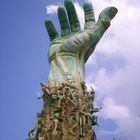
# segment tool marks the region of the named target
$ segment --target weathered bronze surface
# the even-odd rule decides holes
[[[34,129],[30,130],[28,135],[29,139],[29,140],[33,140],[37,139],[42,140],[91,140],[96,138],[95,134],[92,128],[93,125],[97,125],[97,120],[96,116],[93,115],[94,112],[99,112],[99,109],[94,107],[93,103],[94,101],[95,92],[91,91],[92,92],[88,92],[86,89],[86,85],[81,84],[81,90],[80,90],[72,84],[67,83],[62,83],[60,87],[49,87],[48,85],[41,83],[41,86],[44,93],[42,97],[44,102],[44,106],[42,111],[40,112],[42,113],[37,113],[37,123]],[[36,137],[35,134],[35,130],[36,132]]]
[[[95,20],[92,5],[91,3],[85,1],[83,8],[84,9],[85,17],[85,26],[83,31],[82,29],[81,31],[79,22],[74,5],[72,1],[73,0],[65,0],[64,5],[65,3],[65,7],[59,7],[58,10],[58,16],[60,23],[61,31],[61,35],[59,36],[51,20],[47,20],[45,23],[51,42],[48,54],[50,65],[51,67],[48,82],[49,85],[58,85],[62,83],[63,81],[65,84],[67,78],[71,79],[72,77],[78,86],[80,82],[85,80],[85,64],[87,61],[89,57],[93,52],[95,48],[96,45],[103,35],[104,33],[110,25],[110,22],[112,18],[116,15],[117,11],[118,10],[114,7],[110,7],[106,8],[101,12],[97,21],[96,23]],[[69,74],[66,78],[65,74]]]
[[[64,0],[64,7],[58,7],[58,16],[60,23],[61,31],[61,35],[59,36],[51,20],[47,20],[45,23],[51,43],[49,48],[48,57],[51,68],[48,80],[46,84],[41,83],[41,85],[44,95],[38,99],[43,99],[44,103],[43,111],[37,114],[37,124],[34,129],[30,130],[28,136],[30,140],[96,140],[96,136],[94,131],[92,128],[93,125],[98,125],[96,116],[94,116],[94,113],[99,112],[101,108],[95,108],[93,104],[95,97],[95,92],[93,88],[89,93],[85,84],[85,64],[90,56],[93,52],[96,45],[110,25],[110,22],[117,13],[117,9],[114,7],[109,7],[104,9],[100,14],[96,23],[95,19],[92,4],[88,1],[85,0],[83,7],[85,15],[85,23],[84,30],[81,30],[80,25],[73,2],[70,0]]]

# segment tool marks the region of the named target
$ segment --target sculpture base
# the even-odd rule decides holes
[[[37,120],[37,124],[36,131],[35,140],[96,140],[96,138],[94,130],[92,129],[93,119],[92,112],[93,114],[93,99],[94,99],[93,95],[92,95],[86,91],[83,85],[82,84],[80,89],[79,89],[69,84],[62,84],[62,86],[58,87],[48,87],[47,85],[41,84],[44,93],[42,97],[44,102],[44,106],[42,112],[37,114],[38,119]],[[30,131],[29,133],[29,137],[33,135]],[[33,139],[29,138],[29,140]]]

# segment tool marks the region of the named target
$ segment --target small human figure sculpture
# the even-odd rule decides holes
[[[50,92],[50,91],[49,87],[45,84],[41,83],[41,86],[44,92],[49,94]]]
[[[89,125],[87,124],[86,123],[86,119],[90,117],[91,119],[91,114],[87,112],[86,106],[83,106],[81,111],[80,112],[80,134],[81,136],[85,136],[86,132],[86,125]]]
[[[55,136],[57,135],[57,130],[59,122],[60,121],[62,121],[61,111],[63,110],[60,109],[58,109],[54,111],[54,125],[53,129],[54,127],[52,134],[53,140],[55,140]]]
[[[68,117],[69,129],[69,133],[74,136],[76,135],[74,132],[74,130],[78,125],[76,117],[76,114],[72,114]]]
[[[44,102],[51,102],[51,98],[50,91],[49,87],[45,84],[41,83],[41,86],[43,91],[43,95],[42,96],[37,99],[39,99],[43,98]]]
[[[42,117],[41,113],[37,113],[37,124],[36,122],[37,126],[36,124],[37,131],[37,135],[39,135],[41,132],[43,124],[42,125],[42,120],[41,115]]]
[[[93,114],[92,119],[92,125],[97,125],[99,127],[98,123],[98,119],[96,115],[95,117]]]
[[[61,105],[63,101],[64,99],[65,101],[65,95],[61,90],[57,89],[57,90],[58,99],[57,108],[62,108]]]
[[[85,96],[89,96],[88,95],[87,87],[84,81],[83,81],[79,84],[81,84],[82,89]]]
[[[57,129],[59,121],[56,117],[54,120],[54,127],[52,135],[53,134],[54,137],[57,133]],[[57,115],[57,114],[56,113],[56,115]]]
[[[101,107],[99,108],[93,108],[92,112],[93,110],[93,114],[94,113],[100,112],[99,111],[103,108]]]
[[[28,134],[28,140],[35,140],[35,135],[34,134],[35,128],[33,129],[31,129]]]
[[[53,102],[57,102],[59,98],[58,99],[58,95],[57,92],[52,92],[51,94],[51,98]]]
[[[92,91],[91,89],[91,94],[93,98],[92,100],[94,101],[95,97],[95,89],[94,91],[93,87],[91,87]]]
[[[43,138],[41,134],[39,132],[38,139],[39,140],[43,140]]]

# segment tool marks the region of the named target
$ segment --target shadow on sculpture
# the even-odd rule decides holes
[[[91,86],[91,91],[87,91],[87,87],[85,83],[85,64],[90,56],[93,52],[96,45],[110,25],[110,22],[117,13],[117,9],[114,7],[110,7],[106,8],[101,12],[97,21],[95,19],[91,2],[85,0],[83,8],[85,15],[85,23],[84,30],[80,30],[80,25],[73,2],[70,0],[64,0],[64,7],[58,7],[58,18],[60,23],[61,31],[61,35],[59,36],[51,20],[47,20],[45,23],[48,33],[51,42],[48,54],[48,58],[50,65],[50,72],[48,80],[46,84],[40,83],[44,94],[39,99],[43,99],[44,104],[43,109],[40,113],[37,114],[37,123],[34,129],[30,130],[28,134],[28,139],[31,140],[96,140],[96,136],[94,131],[92,128],[93,125],[98,125],[97,120],[97,116],[94,115],[95,113],[100,111],[101,108],[94,107],[95,91]]]

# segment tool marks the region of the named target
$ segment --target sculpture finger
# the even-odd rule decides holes
[[[113,7],[108,7],[106,8],[100,13],[99,18],[97,22],[97,23],[101,24],[100,23],[105,27],[105,31],[110,25],[110,23],[113,18],[114,18],[118,11],[117,8]]]
[[[88,1],[85,1],[84,5],[83,6],[85,17],[85,28],[94,28],[92,26],[96,25],[95,24],[95,16],[94,15],[92,3]]]
[[[109,7],[107,8],[106,8],[100,13],[99,18],[96,24],[96,33],[97,41],[99,41],[102,36],[106,30],[107,30],[110,25],[111,20],[114,18],[118,11],[117,8],[113,7]]]
[[[72,32],[76,32],[80,31],[80,25],[76,12],[74,5],[72,1],[73,0],[65,0],[65,5],[67,12],[69,20],[71,31]]]
[[[64,36],[70,34],[70,32],[68,20],[66,12],[64,8],[63,7],[59,7],[58,10],[58,17],[60,22],[61,30],[61,35]]]
[[[46,20],[45,23],[46,28],[50,39],[52,41],[54,39],[58,37],[58,33],[55,28],[51,20]]]

